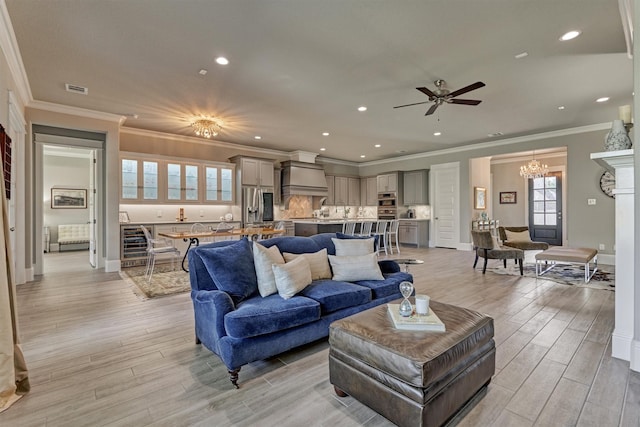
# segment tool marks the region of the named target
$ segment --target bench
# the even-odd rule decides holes
[[[58,239],[59,251],[61,252],[65,250],[84,250],[89,249],[89,243],[90,239],[89,232],[89,226],[88,222],[83,224],[64,224],[58,225]]]
[[[542,275],[550,270],[559,263],[578,264],[583,264],[585,269],[585,283],[589,282],[597,270],[597,250],[590,248],[576,248],[555,247],[546,250],[535,255],[536,261],[536,277]],[[590,273],[590,263],[594,261],[594,268]],[[543,270],[543,264],[546,265],[551,262],[550,266]]]

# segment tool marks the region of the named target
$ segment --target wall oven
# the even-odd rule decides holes
[[[397,194],[394,192],[386,192],[382,193],[378,193],[378,219],[384,220],[388,220],[397,219]]]

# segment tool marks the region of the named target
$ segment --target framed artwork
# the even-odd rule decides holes
[[[83,209],[87,208],[87,189],[59,188],[51,188],[51,209]]]
[[[482,210],[486,209],[486,188],[482,187],[474,187],[474,209],[478,210]]]
[[[517,192],[513,191],[509,192],[500,192],[499,195],[500,200],[499,201],[500,204],[516,204],[517,202]]]

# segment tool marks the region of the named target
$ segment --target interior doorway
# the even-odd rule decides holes
[[[545,177],[528,179],[529,203],[529,228],[532,240],[546,242],[552,245],[562,246],[563,242],[563,199],[562,172],[549,172]]]
[[[34,158],[35,162],[34,197],[43,202],[35,204],[34,221],[34,246],[35,252],[34,275],[46,274],[44,258],[45,252],[61,254],[58,238],[58,225],[63,224],[77,226],[82,225],[82,238],[64,247],[73,250],[82,249],[83,261],[90,268],[104,268],[104,241],[104,176],[103,155],[105,138],[103,134],[33,125],[34,135]]]

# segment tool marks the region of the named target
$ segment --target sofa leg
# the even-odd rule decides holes
[[[335,386],[334,385],[334,390],[337,396],[342,397],[346,397],[349,395],[346,393],[342,390]]]
[[[240,369],[242,368],[237,368],[239,369],[232,370],[228,370],[230,380],[237,390],[239,387],[237,383],[239,375]]]
[[[195,337],[195,343],[196,345],[200,345],[201,344],[201,340],[199,339],[197,335]]]
[[[474,270],[476,267],[477,263],[479,256],[478,258],[477,249],[476,251],[475,260],[473,266]]]
[[[517,261],[519,265],[520,275],[523,276],[523,261],[522,259],[518,259]]]
[[[504,268],[507,268],[507,261],[505,258],[503,261]]]

